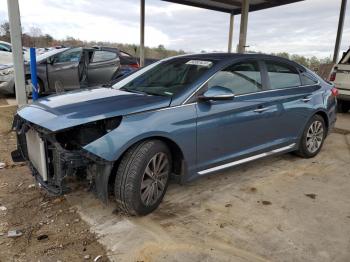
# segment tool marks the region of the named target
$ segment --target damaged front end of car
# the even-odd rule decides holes
[[[27,161],[37,182],[50,193],[54,195],[61,195],[71,191],[66,181],[70,178],[75,177],[89,181],[90,187],[104,203],[108,203],[108,180],[112,170],[114,162],[108,161],[90,153],[82,147],[98,139],[119,126],[122,117],[114,117],[100,120],[68,128],[54,132],[32,123],[26,120],[17,114],[14,119],[13,128],[17,135],[17,150],[12,152],[12,157],[14,162]]]

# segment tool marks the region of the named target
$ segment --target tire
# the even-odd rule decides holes
[[[319,115],[314,115],[308,122],[304,131],[300,142],[298,151],[296,151],[297,155],[298,155],[304,158],[311,158],[316,156],[320,151],[323,145],[326,136],[327,130],[324,119]]]
[[[346,101],[338,101],[338,108],[337,108],[339,113],[347,113],[350,109],[350,102]]]
[[[42,95],[44,90],[42,81],[38,78],[38,93],[39,97]],[[27,78],[26,76],[26,85],[29,84],[27,85],[31,84],[31,79],[29,75]],[[32,96],[32,92],[30,92],[29,95]]]
[[[171,154],[167,146],[162,142],[158,140],[148,140],[131,147],[124,155],[118,167],[116,175],[114,191],[116,200],[119,207],[122,211],[130,215],[137,215],[142,216],[150,213],[158,207],[162,200],[166,191],[168,185],[172,164]],[[157,171],[157,165],[160,171]],[[157,192],[153,194],[152,192]]]

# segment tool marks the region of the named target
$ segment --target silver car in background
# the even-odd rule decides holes
[[[62,48],[49,51],[41,55],[37,56],[37,73],[39,89],[39,93],[46,94],[61,92],[87,87],[92,87],[103,84],[111,80],[118,72],[120,68],[120,59],[118,55],[118,49],[91,48],[74,47],[70,48]],[[0,93],[7,94],[15,94],[14,81],[14,73],[12,65],[7,65],[0,68]],[[30,93],[31,89],[30,72],[29,63],[25,63],[26,83],[27,92]]]
[[[5,95],[14,94],[14,70],[12,65],[0,65],[0,93]]]

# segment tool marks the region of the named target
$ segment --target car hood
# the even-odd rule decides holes
[[[143,94],[139,94],[127,92],[110,88],[98,88],[96,89],[88,89],[70,92],[59,95],[49,96],[38,100],[38,101],[24,107],[18,111],[18,115],[28,121],[35,124],[52,131],[56,131],[98,120],[135,113],[167,107],[170,105],[171,97],[154,96]]]

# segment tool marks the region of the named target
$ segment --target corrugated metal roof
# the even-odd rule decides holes
[[[241,8],[243,0],[161,0],[164,1],[175,3],[192,6],[202,8],[218,11],[236,14],[241,14]],[[305,0],[250,0],[250,12],[274,7],[293,3]]]

